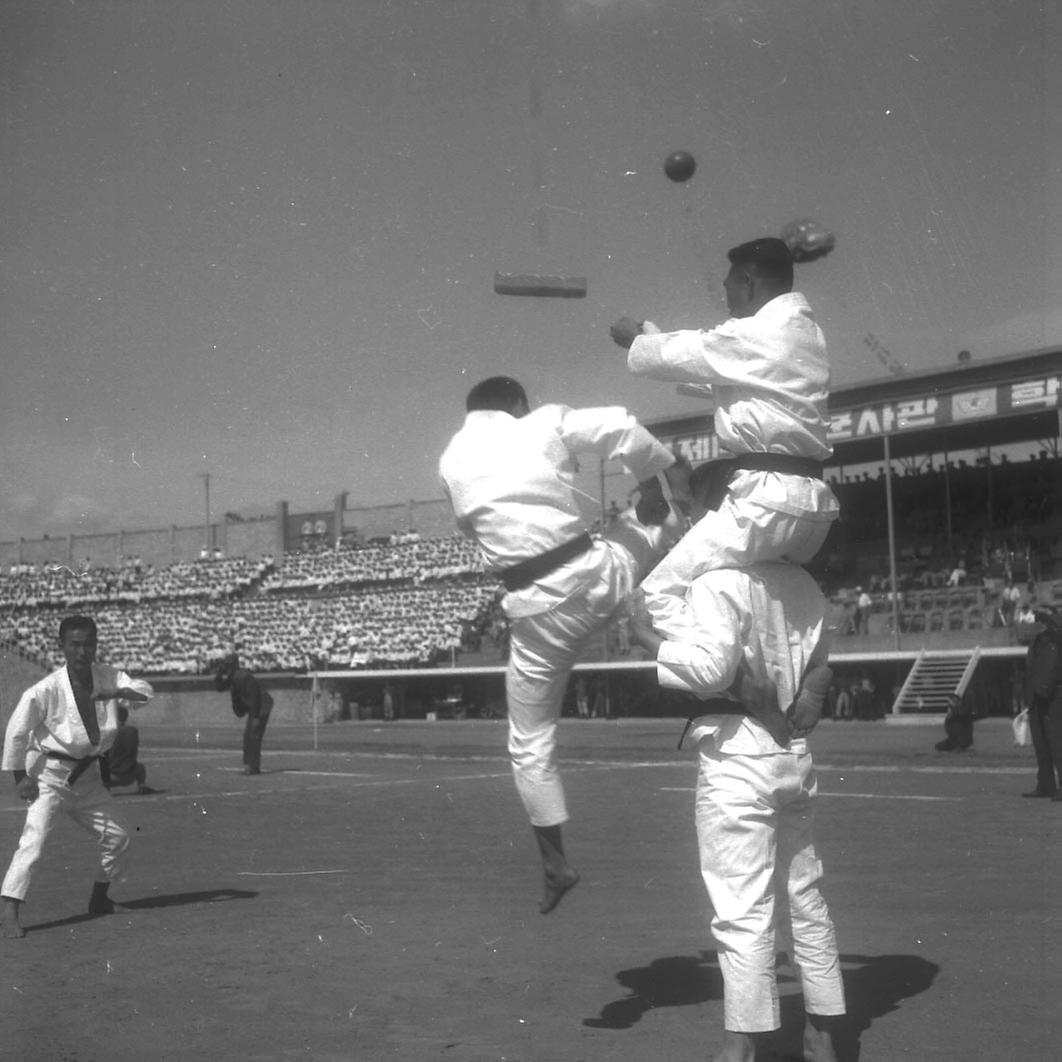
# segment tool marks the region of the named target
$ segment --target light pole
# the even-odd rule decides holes
[[[205,504],[204,545],[208,551],[211,547],[211,530],[210,507],[210,484],[211,474],[206,472],[198,474],[204,481]]]

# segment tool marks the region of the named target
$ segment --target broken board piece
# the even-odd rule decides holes
[[[498,294],[539,297],[581,298],[587,295],[587,277],[570,277],[534,274],[506,274],[495,272],[494,277],[494,292]]]

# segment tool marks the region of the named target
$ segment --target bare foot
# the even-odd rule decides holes
[[[555,908],[566,893],[572,889],[579,881],[578,873],[568,867],[564,872],[559,875],[554,876],[547,874],[544,879],[544,893],[539,906],[540,914],[547,914]]]
[[[716,1057],[715,1062],[754,1062],[756,1051],[756,1041],[760,1034],[743,1033],[726,1030],[724,1034],[724,1045],[722,1050]]]
[[[2,917],[0,917],[0,933],[4,938],[15,939],[24,938],[25,931],[20,922],[19,913],[20,901],[4,898],[2,905]]]
[[[807,1062],[838,1062],[834,1049],[829,1019],[819,1015],[808,1015],[803,1037],[804,1056]]]

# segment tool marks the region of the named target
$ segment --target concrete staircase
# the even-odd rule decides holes
[[[934,652],[922,650],[915,660],[893,706],[893,713],[936,712],[946,712],[950,695],[962,696],[972,677],[980,657],[980,646],[972,649]]]

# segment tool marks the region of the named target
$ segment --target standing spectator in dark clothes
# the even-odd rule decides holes
[[[1037,765],[1037,780],[1034,790],[1021,795],[1031,798],[1049,798],[1062,802],[1062,792],[1059,788],[1059,777],[1062,773],[1062,630],[1057,612],[1049,606],[1036,606],[1035,618],[1043,627],[1031,644],[1028,652],[1026,674],[1026,702],[1029,707],[1028,719]]]
[[[862,721],[872,721],[879,717],[876,700],[875,690],[872,680],[865,675],[861,680],[859,686],[853,691],[853,705],[855,718]]]
[[[136,785],[139,794],[153,792],[146,784],[146,767],[138,762],[139,736],[138,727],[128,723],[129,710],[120,704],[117,711],[119,725],[113,742],[106,755],[109,776],[108,787]]]
[[[245,718],[243,746],[243,775],[257,775],[261,773],[261,746],[273,702],[270,695],[250,671],[240,667],[237,654],[228,654],[219,664],[215,678],[215,687],[220,691],[229,689],[233,711],[238,718]]]

